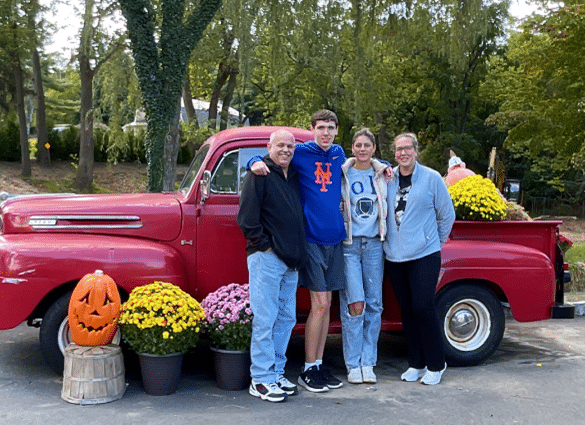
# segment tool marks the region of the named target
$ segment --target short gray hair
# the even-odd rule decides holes
[[[280,129],[271,133],[270,136],[269,142],[272,144],[276,139],[285,138],[285,137],[291,139],[294,144],[295,139],[293,134],[289,131],[284,129]]]
[[[393,151],[395,151],[395,147],[396,143],[400,138],[404,138],[405,137],[411,139],[412,142],[415,150],[416,151],[418,152],[419,148],[419,143],[415,134],[406,132],[407,133],[402,133],[395,137],[393,142],[391,146]]]

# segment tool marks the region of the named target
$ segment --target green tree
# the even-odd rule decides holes
[[[253,71],[251,80],[256,88],[256,107],[263,111],[266,122],[277,125],[294,125],[306,127],[310,124],[310,116],[315,110],[326,108],[334,110],[344,121],[342,76],[347,71],[347,63],[343,56],[341,41],[339,36],[346,14],[346,10],[341,2],[297,1],[285,2],[271,1],[266,3],[260,12],[256,28],[258,38],[254,54],[257,61]]]
[[[81,83],[79,71],[74,66],[70,66],[63,70],[59,69],[52,69],[44,74],[52,76],[47,81],[45,93],[47,106],[47,122],[49,127],[53,127],[56,124],[68,124],[79,123],[80,97],[81,99]],[[51,67],[51,64],[44,65]]]
[[[220,6],[222,0],[200,0],[192,13],[186,13],[184,0],[161,0],[160,4],[144,0],[119,0],[127,23],[139,85],[141,90],[148,125],[146,139],[146,146],[148,166],[148,191],[173,190],[176,171],[176,160],[179,148],[178,115],[183,84],[189,58],[207,26]]]
[[[100,71],[94,82],[94,102],[96,110],[96,117],[110,128],[110,141],[106,148],[108,161],[114,162],[130,153],[132,149],[127,136],[123,132],[122,125],[133,121],[137,109],[142,109],[141,97],[136,75],[134,71],[134,63],[129,51],[121,51],[101,67]]]
[[[40,55],[37,48],[35,48],[32,55],[33,73],[34,90],[36,101],[36,111],[37,147],[37,162],[42,166],[47,167],[51,165],[50,153],[49,149],[46,149],[45,146],[49,141],[48,131],[46,119],[46,109],[42,73]]]
[[[112,36],[107,34],[106,24],[107,20],[115,11],[114,5],[106,0],[84,0],[83,22],[80,34],[80,42],[77,55],[81,85],[80,124],[80,143],[79,160],[74,184],[77,189],[86,191],[91,189],[93,181],[94,150],[93,127],[94,120],[93,97],[93,80],[102,65],[118,52],[122,46],[124,36],[116,31]]]
[[[204,127],[198,128],[197,123],[192,121],[191,128],[193,145],[201,142],[203,137],[214,131],[217,126],[215,118],[219,111],[219,130],[227,128],[229,109],[233,105],[240,110],[240,122],[245,122],[249,117],[249,109],[253,104],[250,92],[250,72],[254,62],[253,50],[257,41],[254,32],[258,19],[258,12],[263,2],[258,0],[225,0],[214,19],[206,29],[203,36],[192,53],[189,65],[188,77],[185,83],[184,98],[187,90],[191,93],[185,101],[188,116],[191,112],[187,109],[194,94],[198,99],[208,99],[210,103],[209,114],[210,120]]]
[[[446,169],[449,149],[453,149],[466,157],[468,163],[478,162],[490,152],[482,146],[483,132],[477,125],[484,106],[478,92],[479,84],[487,72],[489,58],[499,51],[498,40],[503,34],[507,11],[507,2],[486,3],[477,0],[463,3],[447,1],[436,3],[424,1],[410,7],[407,3],[395,8],[389,3],[385,3],[383,8],[364,11],[363,37],[360,42],[368,60],[373,61],[371,76],[356,96],[366,96],[368,100],[360,102],[365,108],[366,124],[379,129],[380,141],[388,139],[382,135],[393,135],[405,130],[417,132],[423,146],[422,158],[424,162],[442,171]],[[385,19],[371,21],[370,15],[381,16],[385,12],[389,17]],[[372,38],[376,42],[367,44]],[[384,94],[377,96],[376,91]]]
[[[484,85],[484,89],[500,100],[502,104],[499,112],[491,115],[486,122],[509,132],[504,144],[516,160],[527,156],[530,160],[530,171],[559,190],[564,191],[563,181],[572,165],[584,170],[585,163],[585,5],[570,5],[548,11],[544,16],[536,15],[527,20],[522,31],[511,36],[505,60],[494,60],[492,69]]]
[[[31,176],[30,156],[28,144],[28,125],[24,106],[27,75],[25,68],[25,62],[32,57],[32,52],[35,46],[35,35],[34,30],[31,26],[31,20],[27,17],[36,15],[39,7],[37,0],[9,0],[1,4],[0,9],[0,57],[3,63],[3,72],[7,81],[7,85],[12,95],[12,101],[15,105],[19,124],[22,171],[22,176]]]
[[[325,2],[313,1],[265,2],[258,15],[254,56],[256,60],[251,80],[256,90],[256,107],[263,112],[265,121],[270,123],[307,126],[311,112],[326,107],[334,110],[340,118],[341,130],[338,140],[348,148],[351,133],[363,126],[368,126],[377,133],[382,156],[391,158],[389,143],[393,135],[406,130],[418,132],[424,147],[434,143],[433,164],[446,164],[450,147],[462,150],[478,162],[490,152],[484,146],[492,131],[480,128],[485,116],[485,104],[478,94],[479,83],[487,71],[489,58],[499,50],[498,41],[503,34],[508,3],[477,0],[466,2],[424,0],[412,2],[388,0],[368,1],[359,0],[341,1]]]
[[[46,119],[46,109],[42,66],[41,65],[41,53],[42,43],[49,25],[46,22],[43,18],[43,12],[47,9],[43,7],[39,7],[35,12],[28,15],[28,24],[34,33],[34,37],[36,44],[32,51],[32,77],[33,94],[35,99],[36,111],[36,123],[35,123],[37,138],[37,162],[42,166],[47,167],[51,165],[50,156],[50,151],[44,147],[49,141],[48,131]]]

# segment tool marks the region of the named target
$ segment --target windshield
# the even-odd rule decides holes
[[[185,175],[179,188],[179,192],[188,192],[190,189],[201,167],[209,149],[210,145],[204,145],[198,152],[190,165],[189,169]]]

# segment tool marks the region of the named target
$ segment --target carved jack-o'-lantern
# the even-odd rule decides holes
[[[86,274],[79,282],[72,293],[68,310],[68,318],[73,340],[75,344],[93,346],[110,344],[117,330],[121,301],[117,287],[114,281],[100,270],[96,270],[93,274]]]

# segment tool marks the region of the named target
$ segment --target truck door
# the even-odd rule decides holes
[[[203,292],[203,296],[223,285],[231,283],[248,283],[248,277],[245,248],[246,242],[236,220],[239,208],[239,196],[246,172],[246,165],[250,158],[257,155],[264,156],[267,152],[264,141],[264,147],[254,147],[240,148],[226,151],[218,161],[212,173],[209,197],[202,206],[201,213],[197,220],[197,276],[198,288]]]

